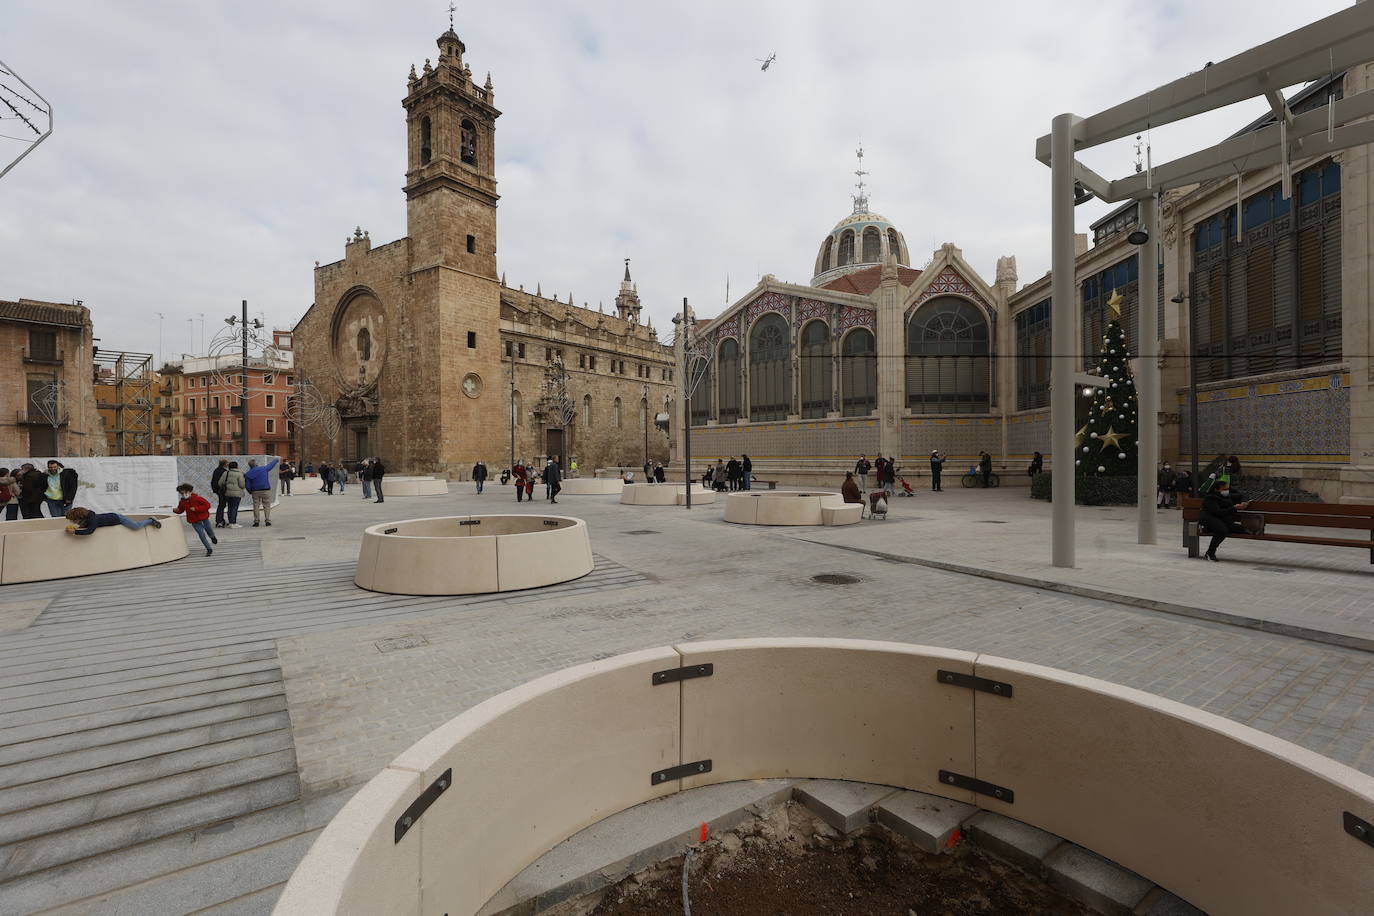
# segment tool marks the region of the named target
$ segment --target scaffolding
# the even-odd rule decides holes
[[[97,348],[93,361],[96,406],[104,422],[110,455],[141,456],[156,454],[153,354],[123,351],[108,351]]]

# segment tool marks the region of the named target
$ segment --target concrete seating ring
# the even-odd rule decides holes
[[[580,519],[562,516],[478,515],[413,519],[379,524],[365,528],[354,583],[367,590],[394,594],[417,595],[466,595],[511,591],[540,587],[577,579],[591,572],[594,565],[586,523]]]
[[[623,486],[620,501],[623,505],[659,506],[685,505],[686,495],[686,485],[660,484],[637,484]],[[706,505],[715,503],[716,494],[712,491],[694,484],[691,493],[693,505]]]
[[[390,497],[447,495],[448,491],[448,483],[445,479],[426,476],[400,476],[394,477],[388,476],[383,478],[382,483],[385,496]]]
[[[135,531],[119,526],[103,528],[88,536],[73,536],[64,529],[71,523],[64,518],[46,518],[8,521],[0,525],[0,585],[75,577],[155,565],[187,557],[189,551],[181,515],[139,514],[129,516],[135,520],[156,516],[162,524],[161,529],[150,526]]]
[[[618,479],[589,478],[575,478],[562,480],[559,496],[602,495],[620,495],[624,486],[623,480]]]
[[[862,504],[845,504],[841,494],[830,492],[804,492],[776,491],[758,492],[747,491],[728,494],[726,501],[725,521],[738,524],[780,526],[799,526],[844,525],[856,523],[862,518]]]

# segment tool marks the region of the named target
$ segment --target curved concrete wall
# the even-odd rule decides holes
[[[136,531],[119,526],[104,528],[89,536],[74,536],[66,532],[67,520],[48,518],[0,522],[0,585],[74,577],[154,565],[186,557],[189,551],[186,539],[186,528],[180,515],[158,515],[163,528],[146,527]],[[128,515],[136,520],[150,517],[147,513]]]
[[[1363,913],[1374,890],[1374,849],[1342,831],[1344,811],[1374,820],[1374,778],[1234,722],[1141,692],[1039,666],[952,650],[878,642],[808,639],[756,639],[693,643],[638,652],[556,673],[481,703],[420,740],[361,790],[322,833],[288,884],[274,912],[279,916],[326,913],[473,914],[518,871],[570,834],[610,814],[666,793],[722,781],[768,777],[811,777],[859,780],[931,792],[999,811],[1102,853],[1214,914]],[[452,782],[398,842],[395,825],[423,792],[451,770]],[[940,782],[942,768],[1013,790],[1014,803]],[[1010,683],[1011,696],[976,691],[938,679],[940,670]],[[711,675],[659,683],[652,672],[712,664]],[[657,770],[710,760],[709,773],[656,781]]]
[[[354,583],[365,589],[394,594],[423,595],[455,595],[489,593],[539,587],[578,578],[591,572],[594,565],[586,523],[579,519],[557,516],[496,515],[427,518],[385,523],[365,528]]]
[[[383,491],[385,497],[400,496],[423,496],[444,495],[448,494],[448,485],[446,480],[432,477],[404,477],[383,477]]]
[[[580,495],[617,495],[621,493],[624,485],[621,479],[575,478],[563,481],[559,496]]]
[[[660,484],[636,484],[624,486],[621,492],[620,503],[628,505],[647,505],[652,506],[685,505],[686,485]],[[716,492],[694,484],[691,492],[693,506],[714,504],[716,497]]]
[[[826,523],[822,509],[836,509],[845,506],[841,493],[830,493],[777,491],[773,492],[737,492],[729,494],[726,499],[725,521],[741,524],[785,526],[818,526]]]

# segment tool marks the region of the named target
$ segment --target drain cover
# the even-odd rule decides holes
[[[627,535],[653,535],[661,533],[655,530],[654,530],[643,529],[639,530],[634,530],[622,532]]]
[[[862,580],[858,577],[846,574],[818,574],[811,577],[812,581],[822,584],[835,585],[841,585],[856,584]]]

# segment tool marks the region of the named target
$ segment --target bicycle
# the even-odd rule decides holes
[[[983,487],[982,476],[976,467],[971,467],[966,473],[961,476],[961,485],[966,488]],[[995,471],[989,474],[988,485],[990,487],[995,488],[1000,486],[1000,477]]]

